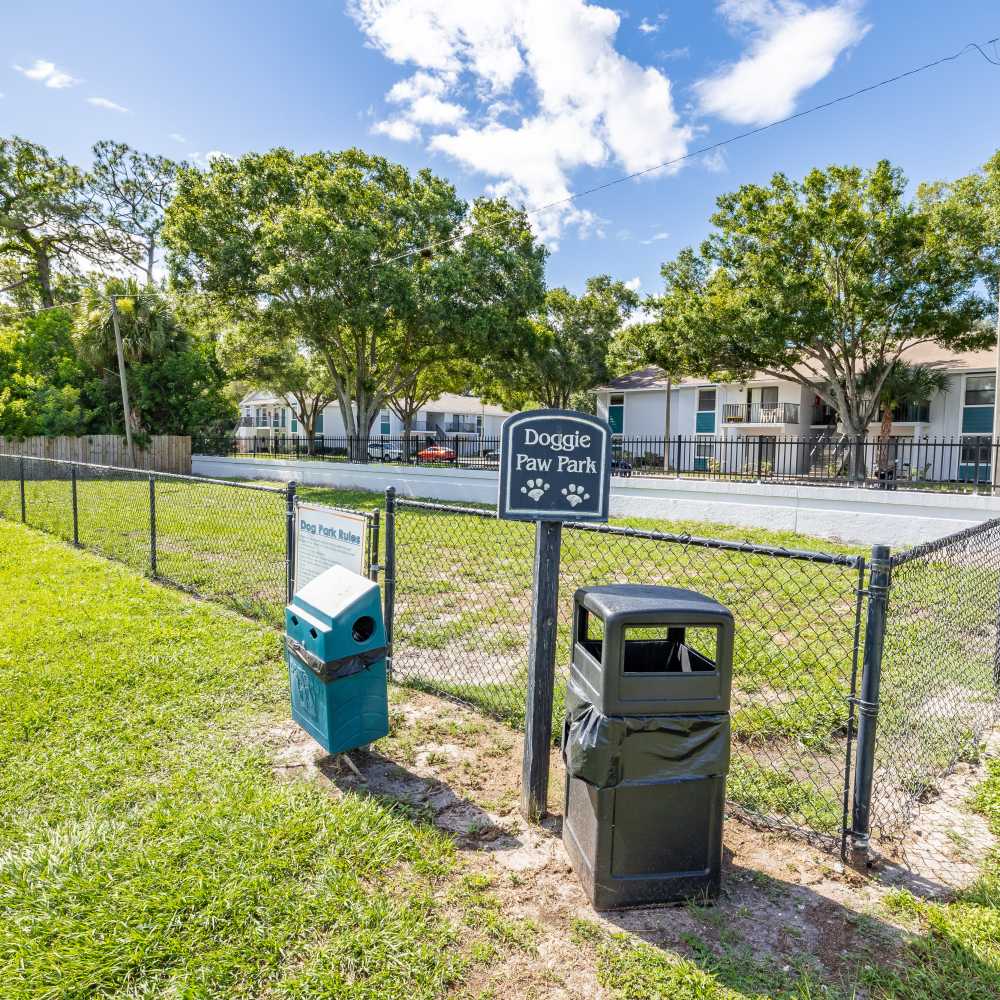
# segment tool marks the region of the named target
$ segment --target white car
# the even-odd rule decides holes
[[[402,448],[396,445],[383,444],[376,442],[368,443],[367,451],[370,458],[376,461],[391,462],[403,462],[403,452]]]

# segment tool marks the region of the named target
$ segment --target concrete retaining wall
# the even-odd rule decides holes
[[[897,547],[933,540],[1000,515],[1000,497],[909,491],[883,491],[864,489],[633,477],[612,480],[611,512],[613,516],[715,522],[788,531],[864,545],[882,543]],[[264,479],[333,487],[346,487],[381,491],[391,484],[401,495],[455,502],[496,503],[498,473],[488,470],[362,465],[316,461],[224,458],[193,456],[194,474],[223,478]]]

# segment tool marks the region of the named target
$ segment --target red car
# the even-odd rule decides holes
[[[457,456],[455,451],[451,448],[440,445],[430,445],[417,453],[417,457],[420,461],[431,462],[454,462]]]

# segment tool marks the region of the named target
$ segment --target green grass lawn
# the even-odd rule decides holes
[[[455,869],[449,840],[390,805],[351,795],[336,802],[310,783],[277,781],[256,735],[287,714],[278,632],[143,580],[127,570],[14,525],[0,522],[0,675],[4,687],[0,730],[0,997],[15,998],[125,996],[406,998],[440,996],[471,960],[438,898],[438,887]]]
[[[467,874],[450,838],[398,803],[350,794],[335,798],[309,780],[276,778],[262,737],[287,716],[286,681],[276,630],[142,579],[132,572],[18,525],[0,522],[0,884],[0,999],[116,997],[380,998],[473,997],[463,986],[479,969],[515,952],[519,962],[535,963],[532,926],[507,912],[481,876]],[[856,978],[875,1000],[971,1000],[1000,995],[1000,856],[995,853],[980,883],[951,904],[930,904],[896,892],[888,905],[911,924],[914,936],[896,961],[859,961]],[[779,1000],[849,997],[843,983],[770,966],[754,957],[690,946],[685,957],[644,943],[630,935],[582,924],[559,931],[577,935],[577,960],[590,966],[613,1000]],[[974,803],[1000,835],[1000,762],[995,762]]]

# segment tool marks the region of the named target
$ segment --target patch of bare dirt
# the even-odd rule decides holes
[[[897,881],[894,867],[861,875],[819,847],[726,818],[723,893],[716,905],[649,908],[598,914],[589,906],[561,844],[563,769],[558,752],[553,750],[548,817],[537,827],[525,822],[518,809],[522,741],[508,729],[462,707],[420,692],[392,689],[392,733],[369,749],[351,753],[348,761],[328,756],[292,722],[264,733],[277,774],[313,776],[336,795],[369,793],[404,801],[453,837],[467,872],[486,874],[507,918],[532,921],[538,928],[536,952],[513,950],[480,967],[465,988],[469,996],[492,990],[499,996],[560,998],[605,996],[597,982],[595,957],[573,934],[578,919],[614,932],[625,932],[656,947],[687,955],[693,938],[722,953],[744,948],[757,961],[772,961],[780,966],[812,962],[826,978],[850,979],[864,955],[890,960],[908,934],[880,903]],[[938,811],[959,810],[967,792],[943,794]],[[926,827],[938,813],[931,811],[923,821]]]
[[[969,810],[968,801],[976,787],[987,777],[987,759],[1000,755],[1000,731],[991,734],[978,763],[958,765],[936,785],[936,793],[926,802],[919,804],[908,825],[908,831],[900,842],[878,845],[883,850],[882,877],[888,882],[905,886],[917,894],[929,897],[944,897],[969,886],[977,879],[983,863],[998,843],[985,818]]]

